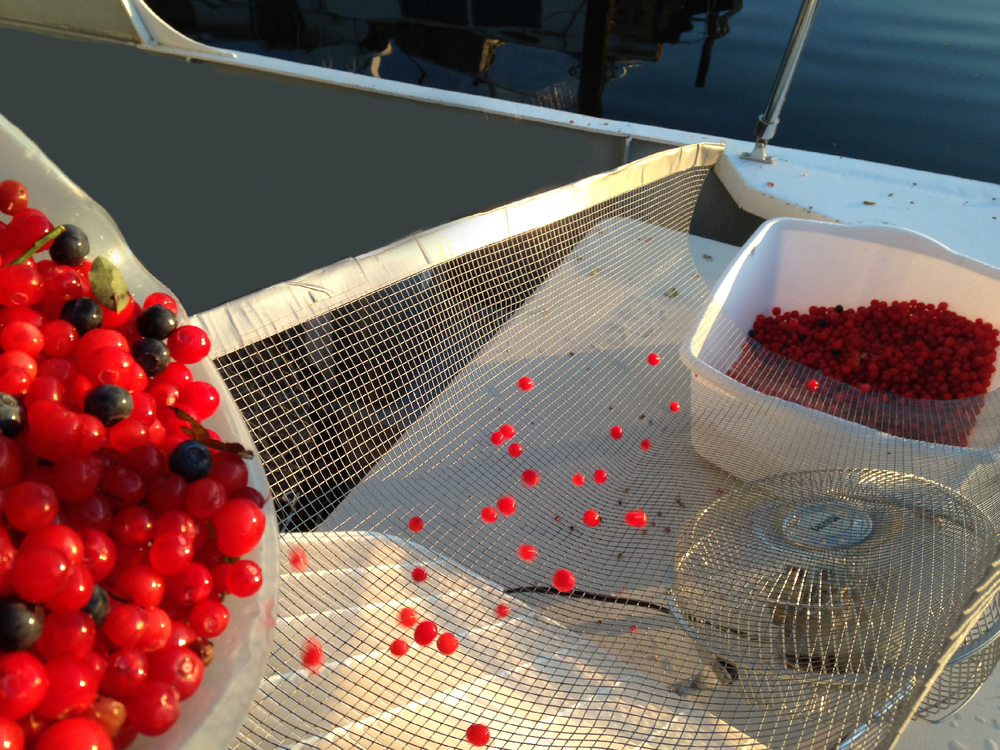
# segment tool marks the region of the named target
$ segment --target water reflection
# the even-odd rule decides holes
[[[701,43],[701,53],[695,86],[706,85],[713,42],[728,33],[730,18],[742,9],[742,0],[412,0],[148,0],[155,11],[175,28],[199,41],[372,76],[599,115],[604,85],[636,66],[659,59],[664,44]]]

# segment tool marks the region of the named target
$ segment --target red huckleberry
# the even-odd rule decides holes
[[[647,357],[647,361],[649,365],[654,366],[660,363],[661,359],[657,353],[650,353]]]
[[[497,510],[491,506],[487,506],[481,509],[481,518],[485,523],[490,524],[496,522],[498,515]]]
[[[392,655],[398,658],[407,654],[409,650],[409,645],[404,639],[395,639],[390,645],[389,650]]]
[[[415,516],[409,520],[408,525],[409,530],[415,533],[421,531],[424,527],[424,523],[421,517]]]
[[[528,391],[534,388],[535,384],[533,379],[529,377],[525,376],[518,380],[518,388],[523,391]]]
[[[510,495],[502,495],[497,502],[497,509],[503,516],[512,516],[516,510],[517,506],[516,499]]]
[[[520,456],[523,452],[523,448],[521,444],[517,442],[509,444],[507,451],[510,456],[516,458]]]
[[[489,728],[483,724],[476,723],[469,726],[466,731],[466,740],[475,747],[483,747],[488,745],[491,737]]]
[[[645,512],[641,510],[633,510],[626,513],[624,519],[626,524],[633,527],[642,528],[647,525],[647,516]]]
[[[595,509],[589,509],[583,513],[583,523],[589,527],[597,527],[601,522],[601,516]]]
[[[425,620],[417,625],[414,632],[414,641],[421,646],[426,646],[431,644],[436,638],[438,633],[438,629],[435,623],[429,620]]]
[[[521,560],[530,562],[538,558],[538,551],[533,545],[524,544],[517,547],[517,553]]]

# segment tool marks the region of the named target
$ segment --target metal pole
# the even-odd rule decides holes
[[[774,163],[774,157],[767,156],[765,152],[768,142],[774,137],[779,120],[779,116],[819,4],[819,0],[803,0],[796,23],[793,29],[764,114],[760,115],[755,129],[756,143],[752,152],[744,153],[742,158],[767,163]]]

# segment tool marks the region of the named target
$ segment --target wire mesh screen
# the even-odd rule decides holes
[[[997,552],[992,469],[973,448],[934,440],[956,428],[956,414],[922,410],[918,419],[872,419],[845,412],[841,433],[819,431],[831,408],[818,402],[789,416],[792,398],[725,395],[705,404],[707,381],[691,363],[687,339],[709,305],[709,290],[693,264],[688,226],[709,164],[700,164],[602,198],[555,221],[541,213],[536,224],[334,307],[299,310],[296,323],[228,352],[216,362],[255,435],[287,534],[274,652],[261,691],[237,741],[239,747],[467,748],[487,726],[490,747],[889,747],[944,665],[952,635],[962,640],[996,592],[982,586]],[[729,366],[741,357],[747,331],[724,318],[704,353]],[[754,369],[753,392],[788,388],[789,368],[765,358]],[[988,425],[998,411],[989,395],[960,414]],[[962,696],[943,683],[922,710],[936,712]],[[858,400],[851,408],[904,411],[912,405]],[[906,423],[905,436],[872,427]]]

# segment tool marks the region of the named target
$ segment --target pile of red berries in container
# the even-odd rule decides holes
[[[996,370],[1000,330],[981,318],[971,320],[948,309],[948,302],[892,301],[873,300],[856,308],[813,306],[806,311],[773,309],[770,315],[758,314],[740,356],[726,374],[760,392],[869,426],[895,436],[965,447]],[[899,399],[911,399],[907,408],[885,408],[900,405]],[[871,408],[874,401],[883,408]]]
[[[89,260],[86,232],[72,225],[54,226],[42,212],[29,207],[26,187],[12,179],[0,182],[0,239],[0,610],[0,748],[61,750],[125,748],[139,735],[160,735],[172,726],[197,690],[212,659],[212,640],[228,626],[227,596],[251,597],[262,586],[261,568],[244,557],[258,545],[264,529],[263,497],[249,486],[245,451],[201,426],[219,407],[219,394],[211,384],[194,380],[188,367],[209,355],[210,342],[202,329],[177,323],[177,302],[162,292],[134,300],[116,267],[104,258]]]

